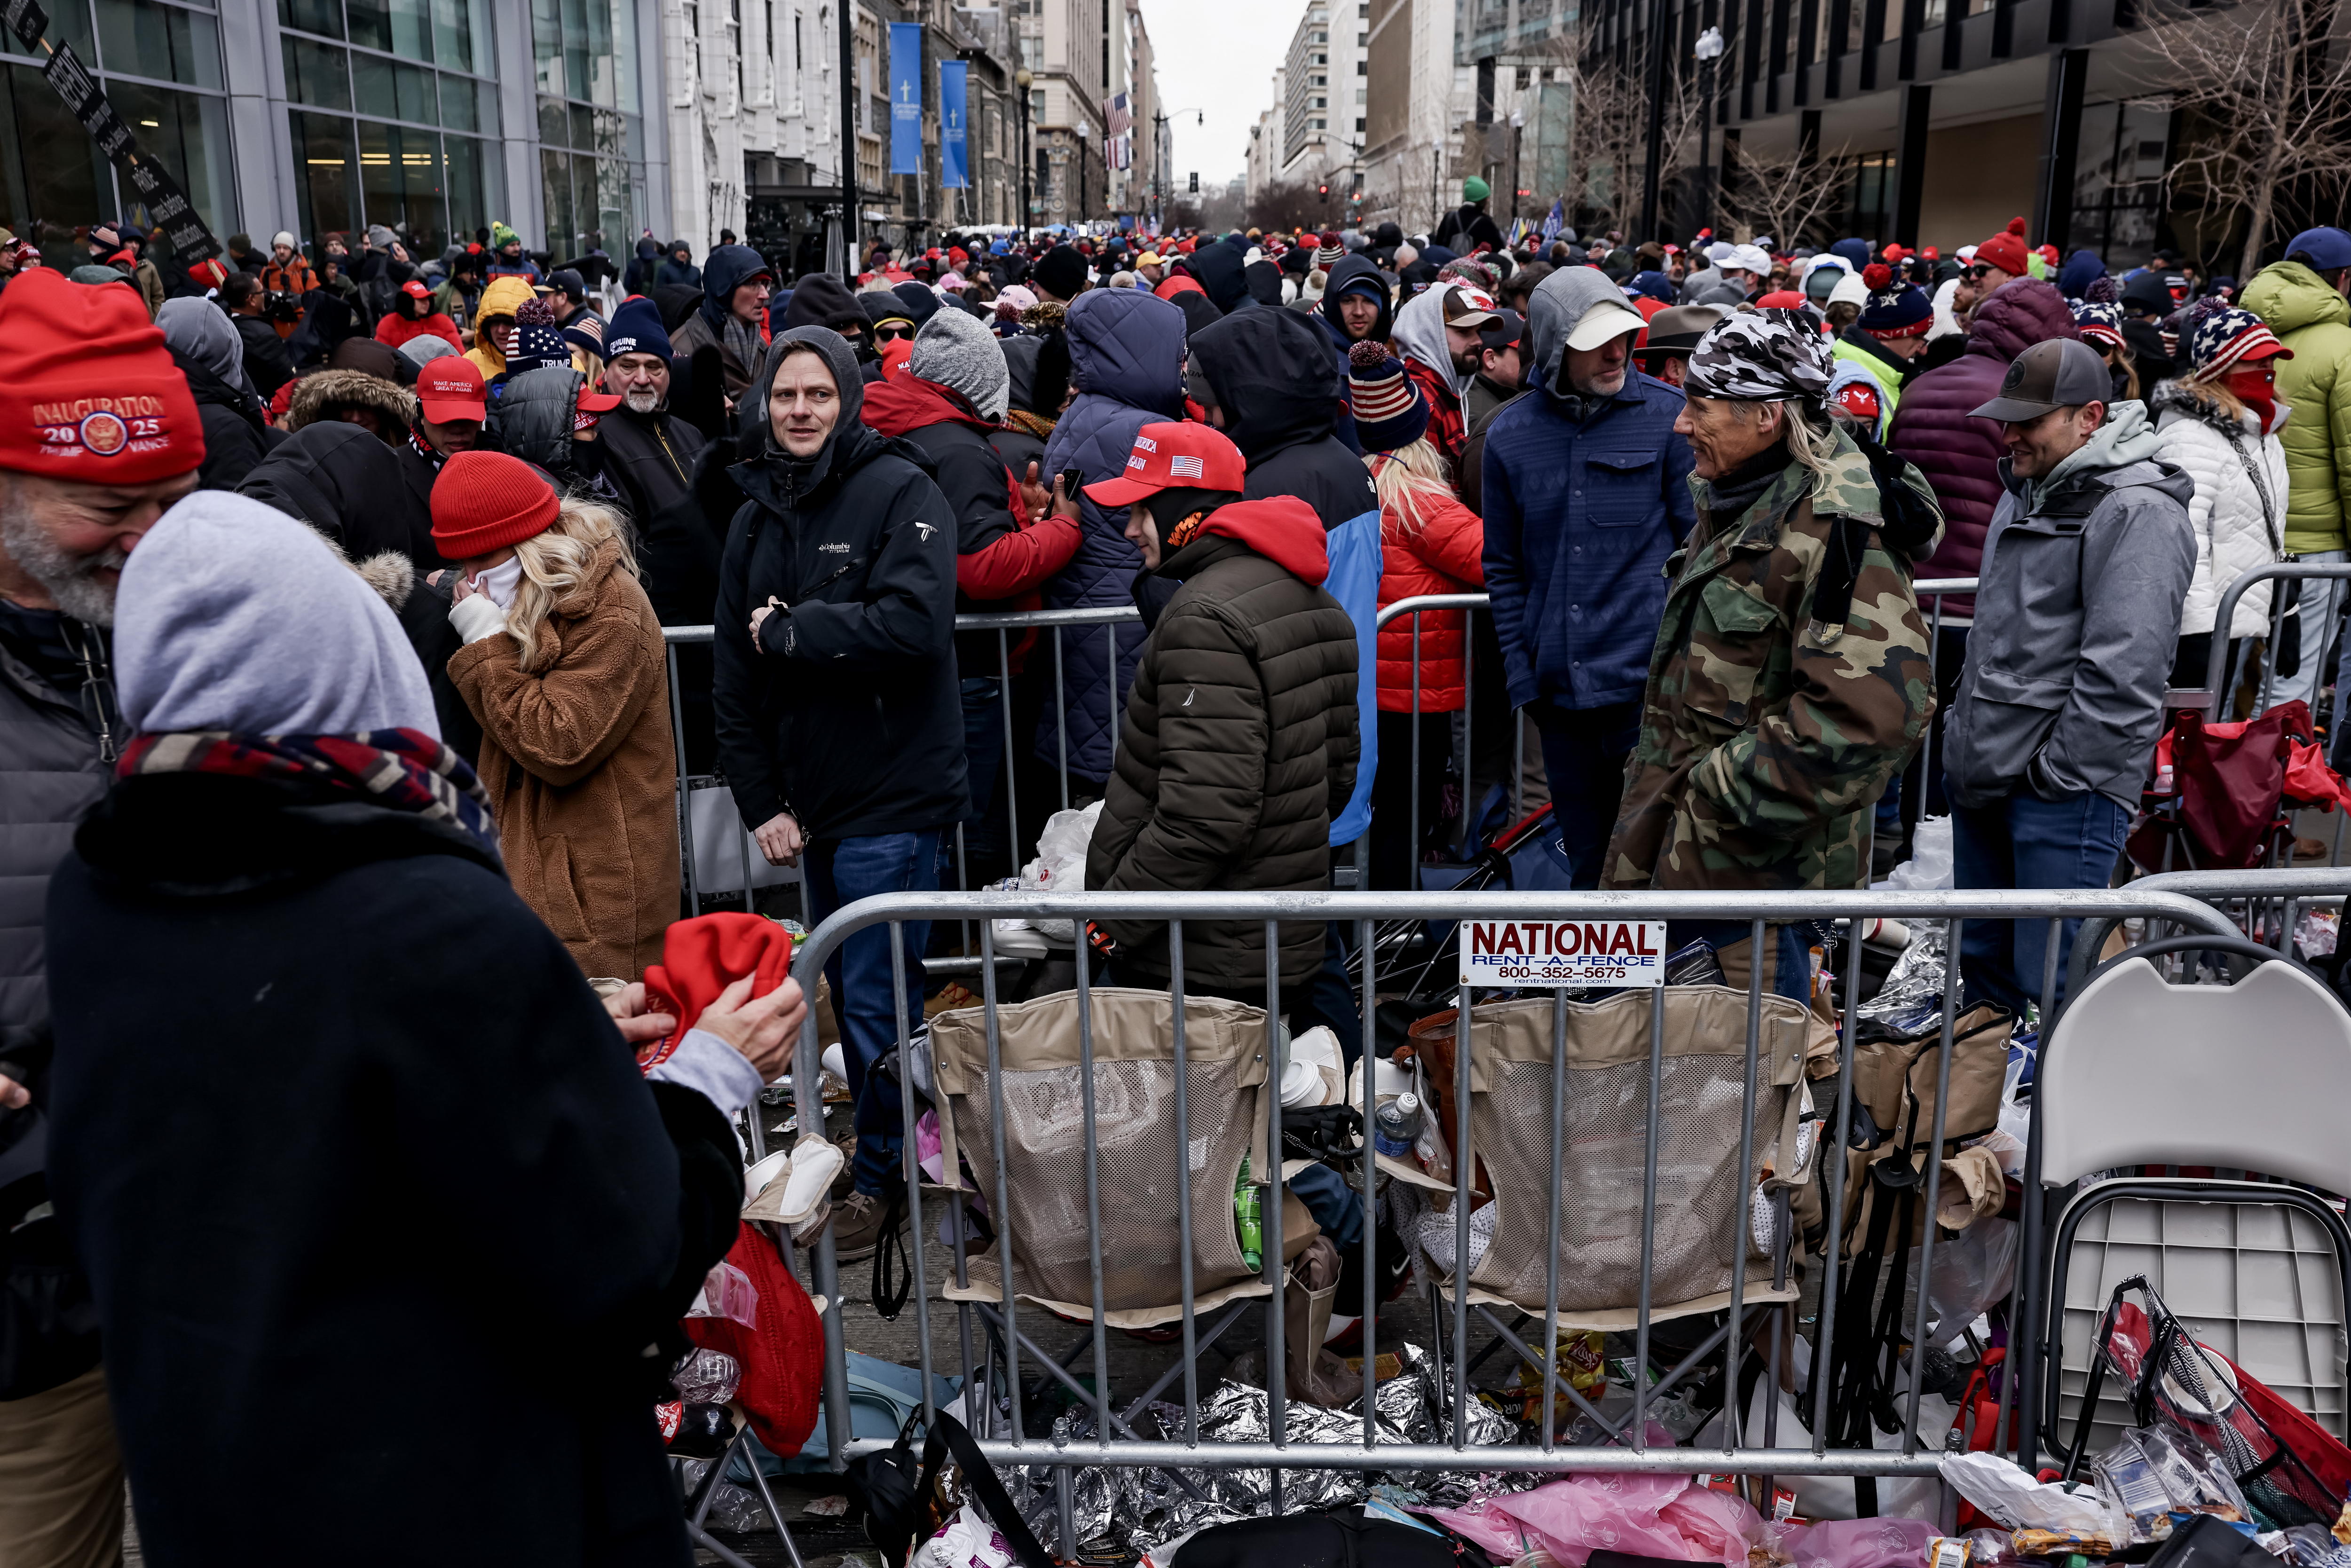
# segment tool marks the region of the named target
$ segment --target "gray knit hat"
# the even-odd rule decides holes
[[[946,387],[963,395],[988,421],[1002,421],[1008,407],[1010,372],[998,339],[979,319],[960,308],[939,309],[916,333],[908,367],[914,375]]]

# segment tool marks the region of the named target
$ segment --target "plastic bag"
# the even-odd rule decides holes
[[[1695,1556],[1681,1531],[1658,1517],[1690,1485],[1685,1476],[1611,1473],[1576,1476],[1495,1500],[1494,1507],[1520,1521],[1562,1568],[1582,1568],[1595,1549],[1686,1561]]]
[[[2174,1513],[2211,1513],[2231,1521],[2242,1521],[2250,1516],[2245,1499],[2233,1481],[2208,1452],[2158,1427],[2126,1431],[2116,1444],[2091,1459],[2091,1475],[2112,1510],[2127,1521],[2129,1542],[2136,1543],[2167,1539],[2174,1527]]]
[[[1767,1400],[1776,1397],[1779,1406],[1773,1442],[1779,1448],[1810,1450],[1813,1440],[1791,1395],[1773,1390],[1766,1379],[1756,1380],[1741,1431],[1743,1446],[1763,1446]],[[1852,1520],[1856,1512],[1855,1486],[1850,1478],[1784,1475],[1773,1478],[1774,1486],[1792,1492],[1797,1513],[1809,1520]],[[1938,1517],[1941,1486],[1931,1477],[1880,1478],[1876,1488],[1880,1515],[1930,1522]],[[1930,1451],[1939,1447],[1956,1416],[1952,1404],[1931,1392],[1921,1396],[1917,1431],[1921,1448]],[[1719,1416],[1694,1433],[1688,1446],[1698,1449],[1724,1448],[1724,1423]],[[1792,1378],[1801,1387],[1809,1374],[1810,1344],[1800,1338],[1792,1343]],[[1882,1450],[1900,1448],[1901,1435],[1873,1430],[1873,1446]],[[1896,1407],[1907,1409],[1907,1394],[1896,1388]],[[1907,1387],[1907,1361],[1896,1377]]]
[[[704,1522],[706,1529],[745,1535],[771,1528],[768,1515],[758,1494],[722,1479],[716,1482]],[[686,1458],[680,1461],[684,1491],[691,1498],[714,1459]]]
[[[909,1568],[1017,1568],[1018,1557],[991,1521],[967,1501],[946,1524],[914,1552]]]
[[[1795,1568],[1917,1568],[1923,1561],[1928,1542],[1937,1535],[1937,1527],[1926,1520],[1886,1517],[1824,1521],[1808,1525],[1774,1526],[1778,1542],[1789,1554]]]
[[[1928,1280],[1930,1343],[1943,1344],[1996,1303],[2007,1299],[2012,1289],[2015,1265],[2021,1245],[2021,1228],[2017,1222],[1994,1216],[1976,1222],[1952,1239],[1937,1241]]]
[[[1941,1478],[1984,1514],[2012,1530],[2029,1529],[2103,1536],[2118,1542],[2125,1539],[2126,1524],[2113,1514],[2105,1499],[2095,1489],[2070,1493],[2058,1484],[2039,1482],[2012,1462],[1991,1452],[1945,1453],[1938,1462]]]
[[[1055,894],[1084,891],[1087,852],[1103,802],[1096,801],[1083,809],[1059,810],[1050,817],[1039,837],[1039,854],[1022,869],[1023,886]],[[1072,921],[1043,920],[1031,923],[1050,943],[1073,944],[1076,936]]]
[[[1913,890],[1951,888],[1955,880],[1951,820],[1949,816],[1928,817],[1919,822],[1914,834],[1912,858],[1898,864],[1887,878],[1871,884],[1874,889]]]
[[[711,1270],[684,1316],[690,1318],[722,1317],[751,1330],[757,1327],[758,1291],[747,1272],[723,1260]]]
[[[714,1349],[697,1348],[688,1353],[672,1373],[672,1381],[684,1403],[725,1405],[735,1397],[740,1380],[740,1366],[734,1357]]]

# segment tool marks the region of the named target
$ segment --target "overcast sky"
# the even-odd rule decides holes
[[[1204,187],[1241,175],[1245,168],[1249,131],[1271,102],[1271,74],[1281,63],[1307,0],[1142,0],[1143,16],[1155,50],[1163,111],[1171,115],[1172,190],[1182,191],[1186,176],[1196,170]]]

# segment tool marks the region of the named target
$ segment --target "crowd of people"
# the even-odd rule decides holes
[[[1044,812],[1008,821],[1006,801],[1099,803],[1084,881],[1094,891],[1317,891],[1367,832],[1372,885],[1400,889],[1476,812],[1523,723],[1577,887],[1792,890],[1861,886],[1903,854],[1910,820],[1949,812],[1960,887],[2107,886],[2142,794],[2168,686],[2199,677],[2211,643],[2270,636],[2266,588],[2216,626],[2220,593],[2258,564],[2351,559],[2351,234],[2314,228],[2241,287],[2166,254],[2131,269],[2028,244],[2022,221],[1949,256],[1894,245],[1506,237],[1474,179],[1436,231],[957,236],[796,279],[732,235],[549,266],[504,225],[423,259],[389,231],[231,248],[211,275],[160,267],[129,225],[94,225],[70,267],[0,235],[0,766],[9,781],[0,944],[0,1260],[13,1291],[0,1370],[0,1536],[42,1564],[111,1561],[126,1471],[157,1562],[221,1561],[281,1503],[370,1522],[381,1554],[548,1558],[552,1531],[619,1563],[685,1561],[644,1401],[683,1306],[734,1236],[741,1173],[727,1124],[778,1070],[804,998],[737,987],[693,1024],[648,1012],[642,980],[681,909],[675,733],[692,771],[718,773],[763,856],[801,869],[819,919],[859,899],[1017,872]],[[852,936],[828,963],[857,1140],[831,1225],[844,1262],[887,1243],[905,1129],[880,1062],[926,991],[921,923]],[[1193,922],[1180,959],[1189,992],[1265,1003],[1362,1045],[1341,935],[1307,922]],[[1729,980],[1809,998],[1808,940],[1678,921],[1670,940],[1713,946]],[[1970,991],[2021,1009],[2043,974],[2046,927],[1976,922],[1965,933]],[[2334,584],[2311,584],[2275,662],[2280,699],[2315,695],[2342,617]],[[1164,988],[1177,965],[1159,925],[1110,922],[1081,945],[1102,980]],[[1109,636],[957,634],[958,613],[1134,605]],[[1443,611],[1375,628],[1384,605],[1456,591],[1490,594],[1491,616]],[[468,1443],[449,1424],[496,1389],[502,1440]],[[1977,578],[1931,627],[1916,580]],[[713,642],[667,665],[663,627],[706,623]],[[648,1077],[632,1050],[685,1030]],[[1447,779],[1458,721],[1484,743]]]

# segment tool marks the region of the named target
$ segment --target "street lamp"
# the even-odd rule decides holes
[[[1712,228],[1716,173],[1711,152],[1711,128],[1716,110],[1714,80],[1715,62],[1727,51],[1721,28],[1709,25],[1694,42],[1693,52],[1701,68],[1701,152],[1699,171],[1698,228]]]
[[[1029,118],[1033,73],[1023,66],[1016,70],[1014,78],[1018,92],[1018,104],[1019,152],[1019,210],[1018,226],[1023,244],[1028,240],[1030,215],[1029,178],[1030,164]]]

